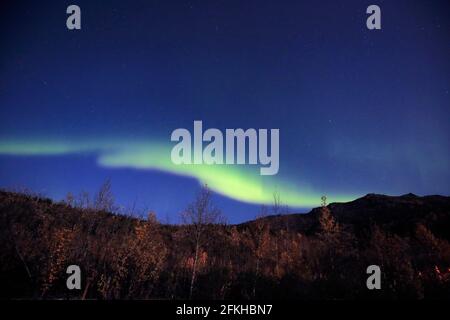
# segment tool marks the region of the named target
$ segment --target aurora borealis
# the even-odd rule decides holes
[[[0,144],[0,154],[14,156],[53,156],[82,153],[91,153],[96,155],[97,165],[108,168],[131,168],[141,170],[158,170],[177,175],[195,178],[202,184],[206,184],[214,191],[228,197],[249,203],[270,205],[273,201],[273,193],[277,192],[283,195],[283,203],[289,206],[298,207],[317,206],[317,195],[305,189],[301,190],[283,181],[261,177],[256,169],[250,170],[243,166],[211,165],[204,164],[200,165],[174,165],[170,159],[170,146],[156,143],[129,143],[125,141],[112,143],[103,142],[69,143],[71,144],[39,142],[31,143],[22,143],[17,141],[8,143]],[[348,201],[351,197],[335,196],[330,199],[336,201]]]
[[[67,192],[95,191],[106,178],[110,178],[119,204],[127,207],[133,203],[156,211],[159,217],[176,221],[178,213],[191,201],[200,184],[206,183],[216,194],[218,204],[232,223],[252,218],[261,204],[271,204],[274,192],[279,193],[283,203],[295,211],[320,205],[320,196],[327,195],[329,201],[348,201],[371,192],[397,195],[410,192],[421,194],[450,194],[449,96],[450,78],[448,2],[444,1],[378,1],[383,17],[383,30],[371,31],[365,27],[366,4],[359,1],[294,1],[122,1],[114,0],[109,2],[75,1],[82,9],[82,30],[69,32],[65,27],[67,1],[17,2],[1,5],[0,26],[0,188],[27,187],[55,199],[62,199]],[[175,128],[191,128],[194,120],[202,120],[207,128],[280,128],[280,169],[276,176],[260,176],[258,165],[174,165],[170,159],[170,134]]]

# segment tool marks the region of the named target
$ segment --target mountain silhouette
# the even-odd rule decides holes
[[[327,206],[331,213],[338,222],[349,225],[357,229],[363,229],[373,224],[377,224],[397,233],[404,235],[413,232],[416,224],[422,222],[427,223],[436,234],[446,239],[450,239],[450,196],[433,195],[421,197],[411,193],[400,196],[391,196],[371,193],[364,196],[353,201],[342,203],[332,203]],[[279,229],[288,228],[292,231],[307,233],[313,233],[317,231],[318,219],[321,209],[320,207],[312,209],[309,213],[301,213],[274,215],[261,218],[265,220],[274,228]],[[256,221],[248,221],[239,226],[252,225]]]

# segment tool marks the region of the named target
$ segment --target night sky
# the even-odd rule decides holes
[[[292,212],[303,212],[320,204],[320,196],[327,195],[329,201],[348,201],[369,193],[398,195],[410,192],[421,194],[450,194],[450,103],[450,4],[447,0],[419,1],[334,1],[213,1],[90,1],[10,1],[0,6],[0,188],[28,188],[57,200],[63,199],[67,192],[94,191],[109,177],[118,203],[125,208],[133,205],[154,210],[162,221],[177,222],[179,214],[193,198],[203,182],[214,191],[214,199],[231,223],[253,219],[262,203],[269,204],[275,191]],[[170,160],[170,133],[177,128],[193,129],[193,120],[202,120],[204,128],[280,128],[280,170],[276,176],[259,176],[259,166],[200,166],[174,167]],[[82,13],[82,30],[70,32],[66,27],[66,7],[71,4],[80,5]],[[380,5],[382,14],[382,30],[368,30],[366,8],[372,4]]]

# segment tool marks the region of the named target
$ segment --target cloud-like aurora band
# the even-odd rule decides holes
[[[197,179],[202,184],[207,184],[210,189],[224,196],[240,201],[255,204],[273,204],[274,191],[278,193],[283,204],[295,207],[311,207],[319,205],[322,194],[313,191],[307,187],[299,187],[277,176],[259,176],[259,166],[251,165],[210,165],[206,164],[176,165],[170,159],[172,144],[156,142],[122,141],[115,140],[114,142],[103,140],[84,142],[60,142],[53,140],[28,141],[20,140],[0,140],[0,155],[25,156],[55,156],[73,154],[95,154],[99,166],[111,168],[130,168],[140,170],[157,170],[173,174]],[[326,195],[330,202],[340,202],[352,200],[356,196]]]

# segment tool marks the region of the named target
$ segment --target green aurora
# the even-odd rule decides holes
[[[49,139],[45,139],[41,141],[33,140],[24,140],[6,139],[0,141],[0,154],[16,156],[57,156],[75,154],[95,154],[99,166],[110,168],[130,168],[140,170],[157,170],[168,173],[197,179],[198,183],[205,184],[214,191],[224,196],[240,201],[253,204],[271,204],[274,200],[274,193],[279,194],[284,205],[295,207],[311,207],[320,205],[320,199],[323,194],[313,190],[306,185],[299,186],[293,181],[288,181],[278,176],[260,176],[258,167],[253,165],[234,165],[220,164],[211,165],[205,164],[177,165],[173,164],[170,158],[170,153],[173,145],[156,141],[150,142],[136,141],[132,142],[117,140],[95,140],[71,142],[65,142]],[[356,195],[344,195],[326,194],[329,202],[340,202],[349,201],[356,198]]]

